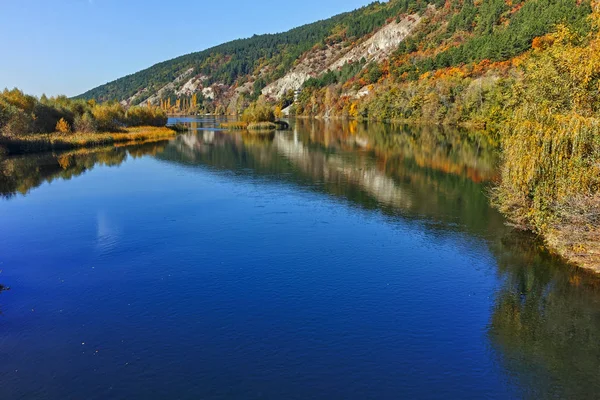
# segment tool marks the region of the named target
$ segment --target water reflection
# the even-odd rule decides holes
[[[594,398],[600,389],[600,385],[595,378],[600,370],[600,278],[565,264],[545,251],[540,243],[530,235],[516,232],[506,227],[503,218],[488,205],[487,188],[496,179],[498,157],[496,143],[485,136],[467,132],[429,128],[412,129],[387,125],[313,121],[297,121],[292,132],[278,132],[271,138],[258,140],[244,135],[202,131],[182,137],[168,146],[158,157],[164,160],[229,171],[242,171],[249,176],[288,182],[343,198],[362,208],[375,209],[388,215],[428,223],[429,228],[442,234],[456,230],[485,241],[496,260],[502,283],[496,294],[488,329],[490,343],[506,372],[507,379],[515,382],[525,398]]]
[[[259,136],[237,133],[226,133],[215,129],[215,121],[189,122],[192,132],[179,136],[175,141],[117,148],[107,148],[12,158],[0,162],[0,193],[6,197],[27,193],[44,182],[75,177],[99,165],[120,165],[129,157],[153,156],[162,161],[235,174],[237,178],[269,180],[323,193],[364,209],[376,210],[393,221],[398,219],[427,226],[430,231],[440,236],[454,231],[486,244],[497,265],[497,271],[502,283],[495,294],[487,331],[491,348],[506,372],[507,379],[515,381],[526,398],[594,398],[600,389],[600,384],[596,379],[600,366],[600,281],[598,277],[566,265],[546,252],[533,237],[507,229],[502,217],[489,206],[486,190],[496,177],[498,157],[495,142],[485,135],[470,132],[426,127],[418,129],[351,122],[300,120],[294,124],[292,131]],[[103,215],[98,215],[98,246],[108,250],[118,232]]]
[[[598,276],[564,264],[555,258],[533,246],[530,238],[515,234],[504,238],[500,244],[492,248],[498,262],[499,273],[505,280],[497,294],[489,328],[489,337],[504,366],[526,391],[528,398],[595,398],[600,390],[600,383],[597,379],[600,368],[600,280]]]
[[[476,235],[496,235],[496,231],[506,231],[503,218],[489,206],[485,189],[496,176],[497,156],[496,146],[484,136],[455,130],[444,130],[432,127],[425,127],[418,130],[381,124],[304,120],[299,120],[294,124],[292,132],[277,132],[270,136],[200,130],[196,133],[183,134],[156,157],[163,160],[216,169],[294,184],[309,190],[321,191],[346,199],[356,206],[368,209],[377,209],[388,215],[402,215],[407,218],[434,224],[442,224],[446,230],[453,225],[460,225],[461,229]]]
[[[12,157],[2,160],[0,157],[0,196],[9,198],[19,194],[24,195],[46,182],[50,183],[57,179],[68,180],[83,174],[98,165],[111,166],[117,166],[126,161],[128,156],[135,158],[147,155],[154,155],[163,150],[168,142],[164,141],[131,146],[115,147],[106,147],[86,149],[55,153],[44,153]]]

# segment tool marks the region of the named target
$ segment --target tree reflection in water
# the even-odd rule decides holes
[[[44,153],[11,157],[0,161],[0,196],[7,198],[20,194],[24,195],[45,182],[49,183],[57,179],[69,180],[93,169],[96,165],[113,166],[121,165],[129,156],[135,158],[147,155],[154,155],[163,150],[168,141],[162,141],[122,147],[106,147],[74,150],[74,151],[54,153]]]
[[[258,179],[285,182],[307,190],[322,192],[361,208],[375,210],[393,221],[397,219],[422,224],[435,235],[458,232],[485,243],[495,259],[501,284],[494,296],[494,305],[487,330],[491,348],[506,371],[506,376],[522,388],[524,398],[588,398],[600,393],[600,382],[597,378],[600,368],[600,278],[565,264],[548,253],[532,235],[516,232],[505,225],[505,219],[489,205],[487,191],[497,177],[498,152],[496,142],[484,133],[425,127],[418,128],[353,122],[301,120],[295,123],[292,130],[259,137],[240,133],[225,133],[214,129],[214,123],[203,130],[203,123],[192,127],[198,132],[181,135],[175,141],[120,148],[106,148],[11,158],[0,162],[0,193],[7,197],[24,194],[45,182],[75,177],[90,170],[96,165],[120,165],[129,157],[152,155],[161,161],[235,173],[235,179]]]
[[[166,161],[224,170],[244,171],[251,178],[284,180],[311,190],[322,191],[346,199],[357,207],[377,210],[391,217],[428,223],[432,232],[442,235],[449,230],[456,230],[484,241],[495,258],[502,284],[496,293],[488,328],[489,343],[506,371],[507,379],[515,381],[526,398],[590,398],[600,393],[600,383],[597,379],[600,366],[600,278],[566,264],[546,251],[541,243],[532,235],[515,231],[505,225],[505,221],[489,204],[487,192],[497,177],[498,154],[496,142],[486,134],[431,127],[413,128],[351,122],[300,120],[291,133],[277,133],[272,140],[257,143],[238,133],[201,132],[174,140],[158,157]]]

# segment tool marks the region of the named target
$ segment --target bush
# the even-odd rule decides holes
[[[165,126],[168,120],[166,114],[163,110],[158,107],[131,107],[126,114],[126,121],[129,126]]]
[[[56,131],[61,133],[66,134],[71,133],[71,127],[69,123],[63,118],[61,118],[56,125]]]
[[[242,115],[242,121],[246,123],[275,122],[275,115],[273,109],[269,106],[265,104],[261,104],[253,103],[246,109]]]
[[[33,115],[36,117],[32,128],[34,133],[50,133],[55,131],[57,123],[63,118],[71,124],[73,120],[73,114],[64,108],[57,108],[40,102],[35,105],[33,111]]]
[[[125,113],[123,107],[118,103],[108,103],[104,104],[98,105],[92,109],[93,116],[97,122],[97,126],[99,131],[117,132],[124,126],[125,119]]]
[[[90,112],[87,112],[82,115],[75,116],[74,125],[74,129],[76,132],[87,133],[96,133],[98,129],[96,120]]]
[[[17,136],[26,134],[31,132],[33,125],[33,119],[31,115],[11,104],[3,103],[0,98],[0,134],[6,136]]]
[[[248,125],[247,129],[251,131],[272,131],[277,129],[278,127],[279,126],[272,122],[259,122],[255,123],[252,123]]]

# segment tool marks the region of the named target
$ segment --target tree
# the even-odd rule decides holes
[[[71,133],[71,127],[69,123],[63,118],[61,118],[56,125],[56,131],[61,133],[66,134]]]

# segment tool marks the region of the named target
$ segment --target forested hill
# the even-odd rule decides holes
[[[510,59],[530,49],[533,39],[549,32],[559,23],[565,23],[578,32],[589,30],[588,15],[592,12],[589,0],[391,0],[387,2],[376,2],[357,10],[277,34],[257,35],[164,62],[86,92],[78,97],[100,101],[115,100],[131,105],[148,103],[161,106],[168,111],[199,111],[236,113],[261,96],[280,103],[282,108],[291,104],[294,90],[305,89],[305,98],[316,90],[334,85],[347,86],[337,94],[359,98],[370,90],[369,86],[387,79],[415,80],[425,72],[487,60],[494,62]]]
[[[137,94],[137,102],[142,102],[168,84],[174,82],[183,76],[189,79],[196,77],[201,78],[203,88],[208,88],[215,84],[230,86],[236,83],[241,84],[260,78],[253,87],[259,90],[269,82],[282,77],[301,56],[316,45],[322,45],[328,40],[356,40],[384,25],[389,18],[419,8],[423,10],[428,4],[412,0],[401,0],[388,3],[377,2],[357,10],[293,29],[285,33],[257,35],[250,38],[232,41],[200,52],[190,54],[157,64],[147,69],[98,87],[77,97],[92,98],[99,101],[128,99]],[[180,85],[165,91],[164,97],[172,95],[186,83],[179,79]]]

